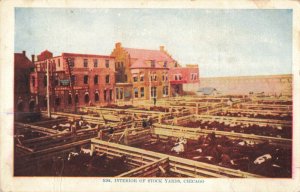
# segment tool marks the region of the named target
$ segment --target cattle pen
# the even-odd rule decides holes
[[[290,178],[292,173],[291,163],[292,157],[293,113],[291,97],[283,97],[279,98],[270,96],[256,97],[247,95],[223,96],[185,96],[158,100],[155,106],[150,102],[123,103],[122,105],[109,105],[101,107],[91,106],[78,106],[77,114],[66,111],[52,112],[51,118],[47,117],[46,112],[42,112],[42,118],[37,121],[19,121],[14,123],[14,141],[15,145],[14,156],[14,176],[77,176],[120,177],[190,177],[219,178],[260,178],[264,177],[281,178]]]

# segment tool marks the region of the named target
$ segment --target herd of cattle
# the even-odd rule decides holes
[[[283,113],[279,115],[275,114],[261,114],[257,113],[239,112],[230,112],[227,111],[223,112],[217,112],[216,115],[218,116],[222,116],[239,117],[245,117],[250,118],[265,119],[282,120],[291,121],[292,119],[292,114]]]
[[[180,124],[182,126],[197,128],[213,130],[222,131],[241,133],[260,135],[265,136],[276,137],[287,138],[291,138],[292,136],[292,128],[287,126],[277,126],[269,125],[267,124],[263,125],[252,123],[230,122],[220,121],[216,121],[198,120]]]
[[[180,138],[176,141],[169,140],[167,141],[162,140],[150,141],[143,144],[142,148],[149,150],[160,152],[207,163],[244,171],[269,177],[291,177],[291,149],[285,149],[271,145],[266,142],[257,144],[241,140],[233,140],[224,136],[218,137],[213,133],[206,136],[202,136],[196,141]]]

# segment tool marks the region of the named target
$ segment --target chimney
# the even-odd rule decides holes
[[[26,56],[26,51],[22,51],[23,56]]]
[[[164,46],[160,46],[160,51],[163,51],[161,52],[165,51],[164,48]]]
[[[117,49],[121,48],[121,46],[122,46],[120,42],[117,42],[115,45]]]
[[[33,55],[35,54],[31,55],[31,60],[34,65],[35,59],[35,55]]]

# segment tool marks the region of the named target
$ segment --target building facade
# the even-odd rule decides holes
[[[14,111],[17,112],[33,112],[36,110],[35,99],[30,93],[29,84],[29,78],[30,74],[34,69],[34,65],[32,61],[28,58],[27,58],[25,50],[21,53],[15,53],[14,56],[14,70],[15,74],[14,79]]]
[[[114,58],[110,56],[85,54],[67,53],[62,53],[62,55],[54,57],[49,51],[44,51],[37,57],[38,59],[35,63],[35,71],[30,76],[31,82],[30,87],[31,93],[35,94],[38,99],[39,106],[43,109],[46,109],[47,105],[47,65],[49,65],[49,79],[50,105],[54,111],[67,111],[74,110],[76,107],[90,105],[106,105],[114,102],[115,98],[114,92],[115,76],[115,71]]]
[[[121,43],[116,43],[115,48],[110,55],[115,57],[116,79],[116,100],[150,100],[154,98],[159,99],[161,98],[174,96],[183,94],[183,84],[190,84],[199,83],[199,74],[198,65],[183,67],[179,65],[177,61],[173,59],[171,55],[161,45],[159,50],[152,50],[128,48],[122,47]],[[190,72],[195,73],[193,76],[193,80],[190,79]]]

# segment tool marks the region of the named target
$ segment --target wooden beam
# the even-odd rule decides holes
[[[34,125],[21,123],[16,122],[15,123],[14,122],[15,128],[20,129],[30,129],[37,132],[43,133],[49,135],[58,134],[59,132],[59,131],[48,128],[38,126]]]

